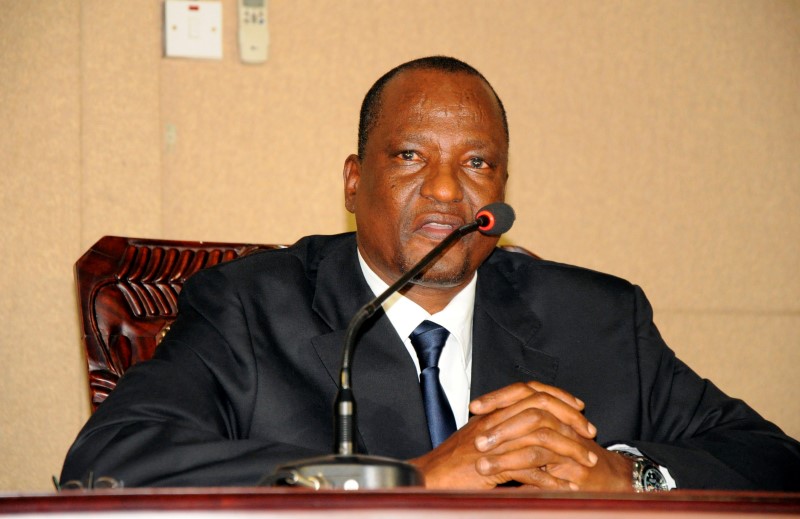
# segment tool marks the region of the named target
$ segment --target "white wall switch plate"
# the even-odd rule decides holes
[[[166,0],[164,5],[165,11],[164,21],[165,43],[165,56],[170,57],[177,57],[211,59],[222,59],[222,6],[220,1],[204,1]]]

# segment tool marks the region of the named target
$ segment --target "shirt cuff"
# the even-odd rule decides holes
[[[634,447],[624,444],[615,444],[606,448],[610,451],[623,451],[638,456],[644,456],[640,450]],[[676,482],[672,477],[666,467],[659,465],[659,470],[664,477],[669,490],[677,488]]]

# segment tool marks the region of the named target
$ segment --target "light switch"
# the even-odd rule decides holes
[[[165,0],[165,11],[165,56],[170,57],[179,57],[209,59],[222,59],[222,6],[220,1],[203,1]]]

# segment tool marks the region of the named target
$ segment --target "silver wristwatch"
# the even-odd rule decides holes
[[[652,492],[669,491],[669,487],[665,478],[658,465],[646,457],[623,451],[616,451],[633,460],[632,483],[634,491],[638,493],[645,492]]]

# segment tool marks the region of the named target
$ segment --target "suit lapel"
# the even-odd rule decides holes
[[[388,456],[404,459],[415,457],[431,449],[415,366],[396,331],[380,310],[363,327],[357,339],[352,365],[352,382],[357,408],[357,436],[365,453]],[[329,251],[319,262],[313,308],[333,331],[312,339],[312,344],[328,372],[334,385],[338,385],[345,332],[351,318],[361,306],[374,297],[362,275],[357,258],[354,239]]]
[[[529,307],[496,265],[490,259],[479,270],[473,331],[473,352],[471,398],[477,397],[515,382],[534,380],[547,384],[553,384],[558,370],[558,359],[538,349],[537,338],[542,322]]]

